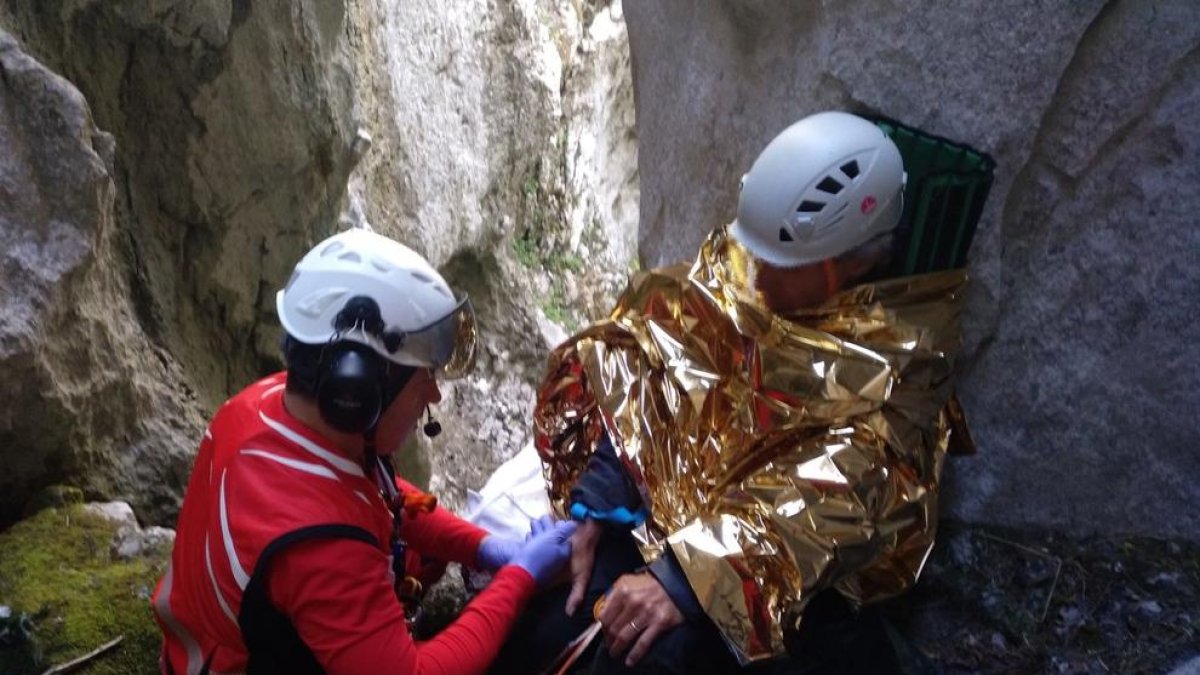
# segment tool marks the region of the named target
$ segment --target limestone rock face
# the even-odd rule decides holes
[[[139,502],[148,507],[168,507],[178,499],[179,465],[184,460],[190,408],[185,393],[165,385],[180,378],[179,369],[139,332],[121,257],[122,240],[114,213],[113,138],[95,127],[85,100],[78,90],[21,50],[11,36],[0,31],[0,372],[0,441],[5,469],[0,475],[0,517],[8,521],[39,487],[65,474],[76,477],[90,492],[139,492]]]
[[[733,216],[738,179],[770,136],[804,114],[833,107],[881,113],[993,153],[1000,169],[975,247],[962,393],[982,450],[978,457],[951,463],[949,513],[973,521],[1199,536],[1197,426],[1190,421],[1200,395],[1195,312],[1200,240],[1196,224],[1200,11],[1190,0],[1086,1],[1019,7],[976,0],[961,4],[857,2],[628,3],[576,0],[430,2],[235,0],[21,0],[0,4],[0,134],[0,490],[0,521],[9,522],[32,492],[55,481],[79,484],[91,498],[127,499],[146,523],[171,521],[204,420],[227,395],[279,365],[273,299],[300,253],[343,221],[365,220],[421,250],[476,303],[484,343],[476,375],[444,387],[443,436],[407,450],[451,506],[528,439],[528,418],[546,350],[577,325],[604,315],[631,268],[688,259],[706,231]]]
[[[1200,537],[1200,458],[1194,412],[1200,405],[1200,331],[1195,320],[1200,273],[1198,128],[1200,124],[1200,6],[1187,0],[1045,3],[1021,7],[977,0],[948,7],[933,3],[701,3],[670,1],[626,4],[637,96],[642,188],[639,250],[649,266],[690,258],[705,232],[735,215],[738,179],[773,135],[806,114],[831,108],[879,113],[983,149],[998,160],[996,180],[972,253],[973,285],[966,322],[967,347],[961,391],[981,453],[951,463],[946,504],[951,516],[982,522]]]
[[[472,298],[481,321],[483,348],[476,375],[447,387],[438,413],[447,432],[436,443],[406,448],[406,468],[432,484],[452,506],[529,438],[529,414],[547,350],[574,325],[604,313],[636,260],[637,170],[629,54],[620,5],[588,0],[520,0],[513,3],[336,1],[22,0],[0,4],[5,79],[0,81],[0,280],[0,368],[0,523],[9,522],[30,494],[50,482],[80,485],[90,498],[128,500],[144,522],[172,522],[204,421],[228,395],[279,365],[274,297],[302,252],[345,222],[366,221],[422,251]]]
[[[5,472],[1,503],[10,512],[29,490],[49,481],[82,484],[91,496],[127,499],[153,521],[172,521],[204,418],[229,394],[278,364],[273,296],[302,252],[319,237],[333,232],[354,156],[353,82],[344,54],[344,7],[334,2],[48,2],[5,3],[0,22],[17,40],[5,39],[6,72],[31,73],[4,83],[3,158],[11,199],[0,202],[6,285],[3,302],[15,305],[0,321],[4,334],[3,433],[4,460],[22,469]]]
[[[479,488],[499,463],[516,453],[529,437],[534,387],[543,374],[546,353],[575,326],[606,313],[636,257],[637,179],[632,85],[626,36],[620,4],[547,0],[382,3],[372,0],[347,1],[358,110],[371,145],[350,181],[347,219],[363,219],[421,251],[440,268],[452,286],[469,294],[478,315],[482,347],[476,372],[463,381],[443,384],[444,400],[436,412],[446,431],[433,442],[420,441],[427,466],[404,470],[430,476],[432,488],[451,506],[462,506],[466,488]]]

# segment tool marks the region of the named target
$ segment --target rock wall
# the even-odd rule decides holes
[[[198,428],[224,396],[278,363],[272,298],[298,254],[342,220],[364,219],[419,248],[474,298],[482,321],[484,348],[477,374],[446,387],[443,438],[410,447],[415,466],[452,504],[528,439],[528,414],[546,350],[574,326],[603,314],[631,268],[689,258],[704,232],[733,215],[736,182],[760,147],[787,123],[812,111],[835,107],[883,113],[992,152],[1001,167],[975,248],[963,392],[981,447],[981,456],[951,464],[950,514],[974,521],[1198,536],[1196,426],[1188,421],[1200,391],[1193,314],[1200,242],[1195,226],[1199,10],[1188,0],[1094,0],[1015,8],[977,1],[949,9],[929,3],[629,3],[633,79],[621,5],[575,0],[398,4],[369,0],[121,2],[50,0],[4,3],[0,113],[0,304],[0,447],[8,470],[0,480],[0,520],[9,520],[40,486],[69,479],[94,497],[129,499],[150,520],[169,521],[183,487]]]
[[[0,522],[9,522],[40,486],[69,475],[91,492],[125,493],[136,490],[147,509],[170,507],[178,498],[186,437],[196,422],[187,392],[164,385],[182,380],[176,363],[140,331],[122,250],[125,240],[115,218],[114,138],[96,128],[87,104],[78,90],[22,51],[12,37],[0,31],[0,373],[0,448],[5,468],[0,474]]]
[[[426,466],[405,466],[406,473],[430,475],[432,487],[451,505],[461,505],[467,488],[479,489],[493,469],[529,440],[534,387],[541,377],[546,353],[575,325],[606,313],[634,258],[637,208],[636,140],[628,49],[620,5],[546,0],[384,3],[370,0],[348,2],[358,110],[372,144],[351,180],[349,218],[362,218],[420,250],[439,266],[452,285],[470,294],[480,320],[482,348],[476,373],[461,382],[443,384],[444,401],[437,412],[446,431],[432,443],[419,438]]]
[[[172,521],[204,418],[232,391],[274,364],[273,289],[285,278],[293,261],[318,235],[331,231],[354,159],[350,72],[342,48],[344,17],[340,4],[323,2],[7,2],[6,27],[29,55],[71,83],[46,74],[86,116],[87,107],[106,141],[110,161],[88,193],[62,177],[81,171],[79,162],[89,160],[86,147],[71,154],[52,153],[37,133],[72,138],[91,135],[92,118],[77,131],[50,126],[38,108],[14,113],[15,125],[3,125],[6,136],[22,123],[34,129],[23,143],[30,161],[48,168],[13,183],[43,201],[88,199],[63,217],[35,211],[32,219],[16,213],[4,234],[26,242],[57,227],[69,233],[46,245],[53,252],[78,250],[77,260],[42,285],[12,275],[13,294],[31,307],[24,322],[2,317],[4,328],[21,337],[9,349],[0,407],[15,416],[13,424],[2,427],[5,457],[47,458],[11,475],[16,488],[0,497],[7,515],[33,490],[52,480],[82,484],[91,496],[128,498],[150,519]],[[81,314],[91,322],[61,331]],[[17,106],[24,96],[5,96]]]
[[[530,406],[545,352],[570,326],[606,310],[635,256],[636,152],[629,57],[620,7],[581,0],[458,3],[303,0],[299,2],[27,0],[0,5],[4,80],[0,78],[0,309],[0,455],[9,469],[0,478],[0,523],[10,522],[33,492],[52,482],[78,483],[93,498],[126,498],[150,521],[171,522],[203,422],[223,399],[259,375],[279,367],[274,296],[302,251],[345,221],[364,220],[418,248],[472,295],[483,323],[484,350],[477,375],[448,387],[439,444],[410,447],[410,469],[439,488],[452,506],[527,439]]]
[[[977,522],[1046,526],[1086,533],[1103,530],[1200,537],[1199,427],[1191,420],[1200,403],[1200,331],[1194,321],[1200,277],[1200,199],[1194,190],[1200,179],[1200,6],[1189,0],[1092,0],[1064,3],[995,3],[978,0],[947,6],[931,2],[626,2],[637,102],[642,188],[639,251],[650,266],[690,257],[707,230],[734,217],[737,181],[769,138],[797,118],[828,107],[880,113],[989,151],[999,163],[995,184],[974,246],[962,393],[981,453],[951,463],[947,504],[950,515]]]

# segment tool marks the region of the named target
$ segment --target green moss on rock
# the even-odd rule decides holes
[[[161,639],[148,602],[156,582],[164,570],[170,550],[152,550],[124,561],[112,554],[112,543],[118,524],[84,511],[80,504],[46,509],[0,534],[0,604],[10,607],[14,615],[29,614],[33,623],[31,639],[0,648],[0,673],[35,673],[80,656],[123,634],[122,644],[88,664],[87,673],[122,675],[157,672],[157,658]]]

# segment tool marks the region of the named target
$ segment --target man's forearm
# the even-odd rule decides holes
[[[646,517],[640,495],[626,474],[609,439],[605,436],[590,457],[587,468],[571,491],[571,516],[579,520],[590,518],[612,525],[636,526]]]

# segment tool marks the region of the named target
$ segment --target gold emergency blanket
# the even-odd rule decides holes
[[[772,314],[752,292],[753,259],[720,228],[708,237],[690,271],[684,265],[642,273],[633,279],[609,318],[582,330],[553,352],[535,412],[535,441],[544,463],[552,499],[561,516],[569,506],[569,492],[605,430],[652,514],[635,533],[648,563],[670,545],[703,607],[744,663],[782,653],[784,628],[797,625],[803,608],[815,593],[831,587],[858,604],[895,595],[914,583],[932,546],[937,520],[937,496],[943,460],[952,441],[961,451],[973,451],[951,386],[952,357],[960,342],[959,314],[966,278],[962,271],[941,272],[858,286],[839,293],[820,306],[785,318]]]

